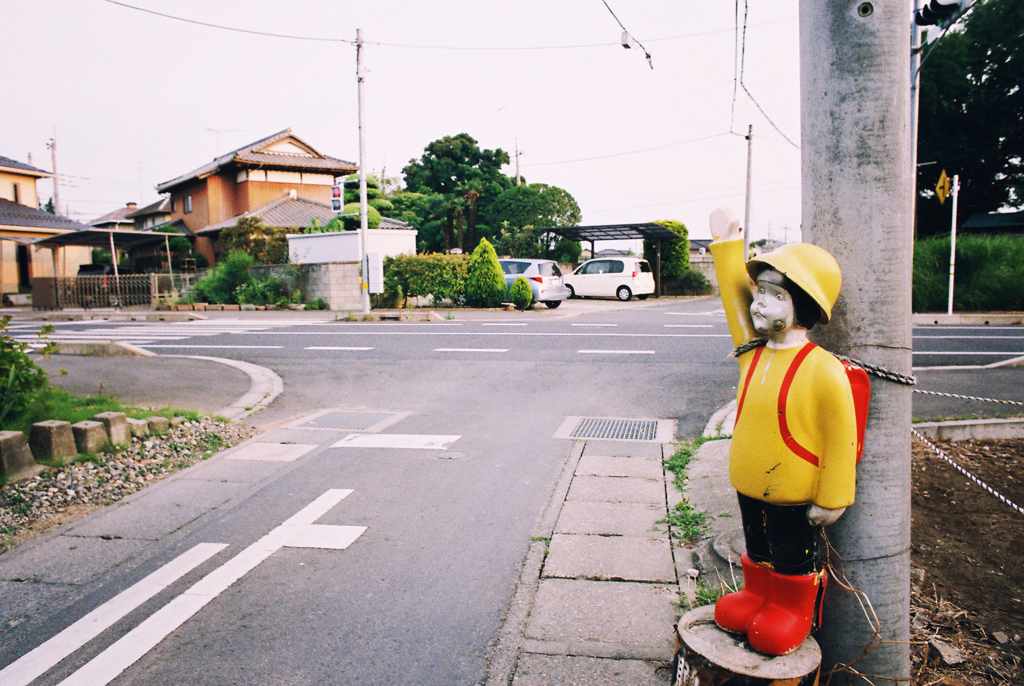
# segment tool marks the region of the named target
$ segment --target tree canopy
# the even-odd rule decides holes
[[[986,0],[975,5],[960,25],[953,28],[936,43],[925,45],[921,75],[918,136],[918,163],[936,162],[918,168],[917,220],[919,237],[949,231],[950,204],[940,205],[934,190],[942,169],[950,176],[960,174],[958,225],[974,214],[992,212],[1005,208],[1020,208],[1024,203],[1024,57],[1024,3],[1019,0]]]

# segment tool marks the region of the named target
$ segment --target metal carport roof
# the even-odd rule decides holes
[[[99,227],[55,235],[35,240],[34,244],[40,247],[55,248],[70,246],[81,246],[110,248],[111,244],[120,249],[129,249],[140,246],[164,242],[166,234],[149,232],[99,229]]]

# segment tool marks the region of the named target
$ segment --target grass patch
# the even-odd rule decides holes
[[[4,422],[3,430],[21,431],[27,435],[30,433],[32,424],[40,421],[53,420],[67,421],[73,424],[81,421],[90,419],[97,414],[105,412],[123,412],[130,418],[143,419],[156,415],[168,417],[182,416],[191,421],[199,421],[200,415],[196,411],[171,408],[164,408],[156,410],[126,405],[109,396],[97,395],[82,397],[74,395],[60,388],[49,386],[37,393],[24,412]]]
[[[661,522],[669,525],[672,537],[694,543],[710,530],[710,524],[707,520],[707,513],[692,506],[685,498],[669,512],[667,518]],[[674,473],[673,483],[680,492],[685,493],[687,469],[694,458],[700,446],[715,438],[699,437],[692,440],[679,443],[673,455],[664,462],[664,468]]]
[[[692,602],[684,600],[689,609],[715,604],[723,595],[736,590],[723,583],[709,583],[702,580],[697,580],[695,588],[695,598]]]

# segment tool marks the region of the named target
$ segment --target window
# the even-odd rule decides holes
[[[19,185],[16,183],[12,183],[13,191],[13,203],[20,203],[19,194]]]
[[[557,265],[553,262],[545,262],[538,265],[539,273],[543,276],[563,276]]]
[[[192,195],[186,195],[183,199],[183,210],[186,214],[192,212]]]
[[[622,261],[618,260],[613,260],[609,262],[610,266],[609,273],[615,274],[624,272],[624,265]]]
[[[510,275],[514,275],[523,274],[529,267],[531,263],[525,262],[512,262],[502,261],[500,263],[505,274]]]

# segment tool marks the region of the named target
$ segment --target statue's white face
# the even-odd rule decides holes
[[[792,297],[781,285],[782,276],[773,270],[765,270],[758,278],[750,310],[754,328],[759,334],[766,336],[783,333],[794,327],[795,312]]]

